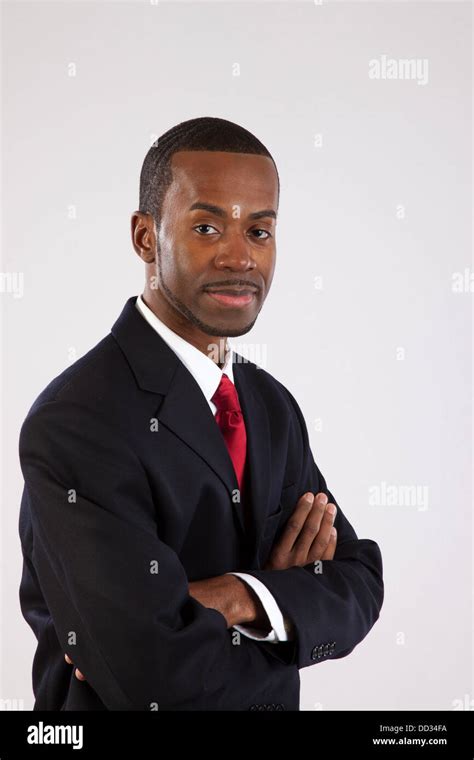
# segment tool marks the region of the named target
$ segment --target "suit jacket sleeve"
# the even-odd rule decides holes
[[[234,647],[223,614],[205,607],[189,596],[187,575],[175,551],[160,538],[155,502],[142,464],[117,433],[95,413],[74,402],[56,401],[44,403],[26,418],[20,433],[20,460],[25,483],[23,496],[25,512],[31,514],[33,542],[32,561],[61,645],[85,678],[108,710],[213,709],[220,696],[237,681],[245,683],[246,673],[262,672],[262,679],[272,668],[272,660],[250,640],[246,646]]]
[[[294,627],[294,643],[273,646],[272,653],[288,663],[296,663],[300,668],[348,655],[367,634],[379,617],[384,595],[381,551],[373,540],[359,539],[327,486],[324,478],[314,461],[310,448],[307,429],[302,413],[293,396],[286,390],[294,413],[294,422],[290,444],[289,458],[297,460],[298,499],[307,491],[325,493],[338,508],[334,525],[337,530],[337,544],[334,559],[320,562],[322,572],[315,572],[314,562],[302,567],[294,567],[283,570],[251,570],[247,572],[262,581],[272,593],[284,615],[290,619]],[[283,529],[283,524],[276,537],[275,542]]]

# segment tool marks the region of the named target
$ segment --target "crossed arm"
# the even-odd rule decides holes
[[[293,513],[287,522],[282,536],[274,546],[264,569],[286,569],[293,566],[301,567],[317,560],[332,560],[335,552],[337,531],[333,524],[338,509],[322,492],[315,495],[309,492],[300,497]],[[240,624],[250,624],[259,629],[270,629],[270,623],[259,598],[247,583],[234,575],[227,574],[189,583],[189,594],[205,607],[217,610],[225,617],[228,628]],[[83,682],[87,677],[76,667],[75,676]],[[65,653],[65,661],[72,665],[73,661]],[[290,626],[292,621],[286,621]]]
[[[287,522],[283,534],[273,548],[264,569],[282,570],[295,566],[301,567],[317,560],[333,559],[336,546],[337,529],[333,527],[337,507],[328,501],[326,494],[308,492],[299,499],[293,513]],[[219,610],[227,620],[228,627],[238,624],[252,623],[257,627],[265,627],[269,622],[258,599],[247,584],[234,576],[226,575],[190,583],[188,592],[204,606]]]

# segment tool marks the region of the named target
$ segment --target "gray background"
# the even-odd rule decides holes
[[[266,354],[265,367],[294,393],[307,419],[313,454],[337,500],[359,535],[377,540],[384,557],[386,597],[379,622],[349,657],[302,670],[302,709],[461,709],[472,699],[472,441],[471,292],[452,292],[453,273],[471,269],[471,6],[467,3],[292,3],[3,2],[2,271],[24,273],[22,298],[5,289],[0,295],[4,320],[2,388],[3,409],[2,590],[1,698],[32,708],[31,667],[36,642],[18,607],[21,555],[17,527],[22,481],[17,452],[18,430],[34,398],[54,376],[108,333],[128,297],[142,291],[143,269],[130,244],[129,219],[138,202],[138,177],[144,155],[153,139],[181,120],[204,115],[224,117],[244,125],[266,144],[278,164],[282,189],[278,231],[277,267],[271,292],[252,332],[232,342]],[[369,60],[383,56],[429,60],[429,81],[368,79]],[[400,501],[404,486],[416,486],[429,497],[409,504],[372,504],[371,489],[384,483],[394,487]],[[76,65],[76,77],[67,76],[70,62]],[[316,134],[322,135],[322,147],[314,147]]]

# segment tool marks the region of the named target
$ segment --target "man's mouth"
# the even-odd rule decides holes
[[[205,291],[209,297],[223,305],[231,307],[243,307],[249,305],[254,299],[256,294],[256,290],[248,287],[241,288],[235,287],[223,287],[220,289],[210,289]]]

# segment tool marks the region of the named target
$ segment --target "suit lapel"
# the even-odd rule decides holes
[[[233,367],[234,379],[242,410],[246,427],[247,439],[247,479],[248,492],[245,497],[250,506],[251,521],[253,529],[253,541],[254,551],[257,550],[263,524],[267,514],[268,500],[270,492],[271,474],[271,465],[270,444],[271,440],[267,408],[257,390],[257,385],[254,381],[254,373],[259,371],[253,363],[245,361],[242,357],[237,356],[238,362],[234,361]]]
[[[193,450],[196,454],[202,458],[213,471],[223,482],[229,494],[229,500],[235,510],[237,518],[243,530],[244,525],[239,504],[232,499],[233,494],[238,488],[238,483],[234,468],[223,437],[209,406],[200,388],[191,374],[183,364],[179,362],[173,381],[157,414],[160,423],[167,427]]]

